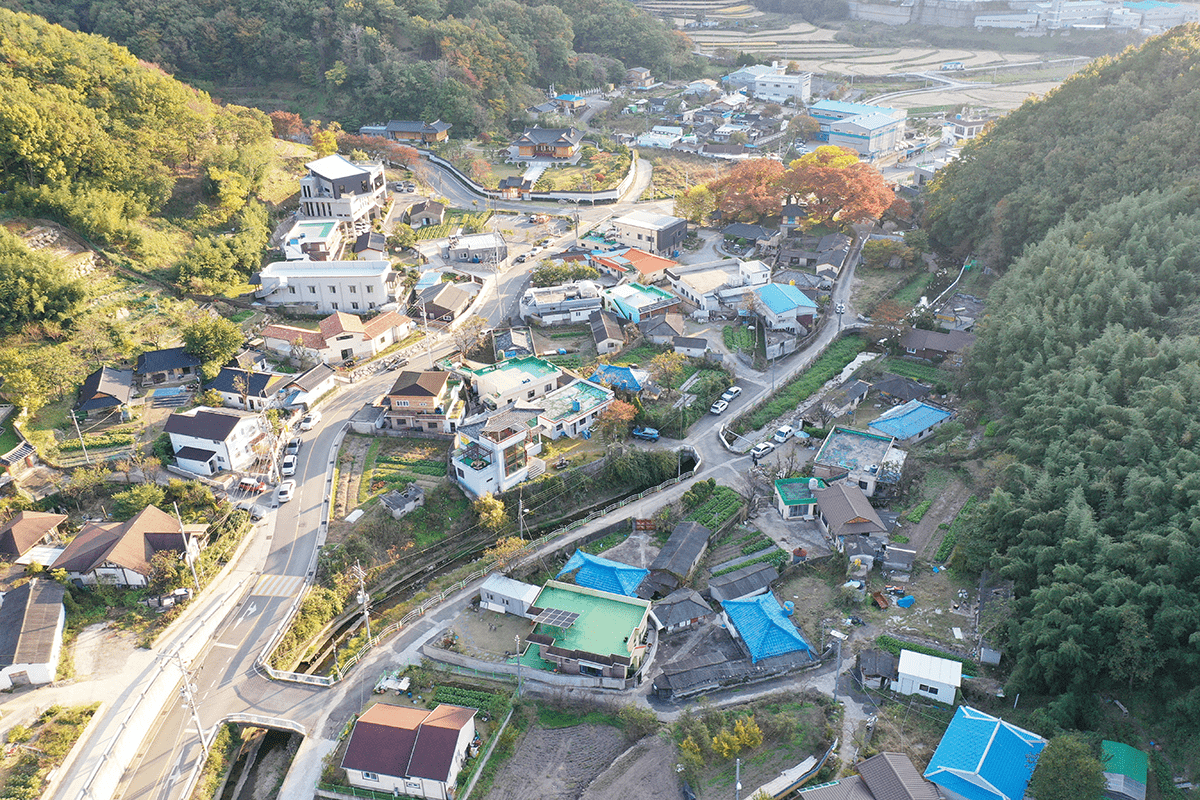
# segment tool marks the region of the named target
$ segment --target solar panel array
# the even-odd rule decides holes
[[[539,623],[565,630],[573,626],[580,616],[580,613],[551,608],[547,608],[540,613],[534,620],[535,625]]]

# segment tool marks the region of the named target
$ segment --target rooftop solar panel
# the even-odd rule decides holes
[[[580,613],[551,608],[547,608],[540,613],[534,620],[535,625],[539,623],[565,630],[571,628],[580,617]]]

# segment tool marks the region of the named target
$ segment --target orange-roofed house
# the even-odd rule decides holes
[[[593,264],[598,269],[611,275],[622,278],[627,276],[636,281],[643,283],[652,283],[665,276],[665,270],[678,266],[678,262],[671,259],[655,255],[640,249],[631,247],[623,250],[615,250],[593,257]]]
[[[365,320],[356,315],[336,312],[320,321],[317,331],[284,325],[269,325],[260,332],[266,347],[290,358],[298,357],[318,360],[330,364],[340,364],[351,358],[359,359],[370,358],[405,337],[415,329],[415,321],[394,311],[387,311]]]
[[[414,797],[448,800],[454,796],[457,779],[467,757],[467,749],[475,737],[475,709],[441,703],[434,711],[377,703],[360,716],[353,729],[341,764],[352,786]]]

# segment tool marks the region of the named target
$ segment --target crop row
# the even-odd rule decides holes
[[[945,562],[952,554],[962,531],[966,524],[970,513],[978,501],[977,496],[972,496],[966,501],[951,525],[935,555],[935,561]]]
[[[720,486],[714,492],[711,498],[692,513],[688,518],[714,531],[718,529],[739,511],[743,503],[742,497],[728,487]]]
[[[85,445],[97,449],[129,445],[134,442],[133,434],[121,433],[86,435],[82,444],[78,438],[65,440],[59,444],[59,449],[64,452],[69,451],[81,450]]]
[[[787,560],[787,554],[780,550],[752,559],[742,562],[734,566],[728,567],[713,573],[712,577],[716,577],[727,574],[739,569],[759,563],[770,563],[779,570]]]

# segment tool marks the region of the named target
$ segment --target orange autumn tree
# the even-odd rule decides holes
[[[630,403],[617,399],[594,421],[593,426],[599,436],[605,441],[614,442],[622,439],[629,434],[630,427],[637,413],[637,408]]]
[[[745,221],[754,221],[764,216],[777,216],[780,212],[782,197],[780,182],[786,171],[781,163],[772,159],[751,159],[738,163],[729,174],[708,184],[708,188],[716,199],[717,208],[726,216]]]
[[[809,226],[820,223],[846,225],[871,218],[876,218],[890,207],[895,199],[892,188],[875,168],[861,161],[853,150],[826,144],[792,162],[780,181],[783,191],[796,197],[806,204]]]

